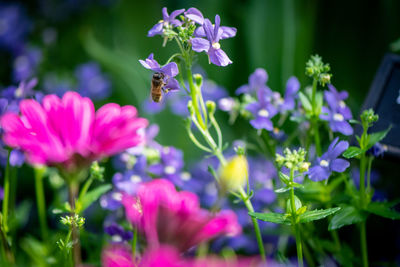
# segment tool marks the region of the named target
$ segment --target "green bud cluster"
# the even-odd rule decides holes
[[[85,222],[85,218],[78,215],[79,214],[74,214],[73,216],[69,216],[61,217],[60,222],[61,220],[61,223],[67,226],[74,226],[79,228],[83,227],[83,226]]]
[[[193,36],[194,32],[196,28],[196,25],[191,23],[185,23],[185,27],[180,26],[178,27],[177,28],[178,32],[178,36],[181,41],[184,42],[184,43],[189,41]]]
[[[366,128],[368,128],[372,126],[374,122],[378,121],[379,117],[378,115],[374,113],[373,109],[367,109],[369,110],[364,110],[360,117],[362,125]]]
[[[91,165],[90,169],[90,173],[93,178],[98,180],[103,181],[104,171],[105,171],[104,167],[100,167],[100,166],[97,161],[94,161]]]
[[[287,147],[284,151],[284,156],[280,155],[281,154],[276,154],[276,161],[279,167],[285,166],[286,167],[295,171],[303,172],[307,171],[310,165],[310,163],[309,162],[305,162],[306,155],[306,151],[302,148],[301,148],[297,150],[291,150]]]
[[[333,74],[329,74],[330,68],[329,64],[324,64],[321,57],[317,55],[313,55],[306,64],[305,74],[310,77],[318,79],[319,83],[323,86],[330,83],[332,75]]]

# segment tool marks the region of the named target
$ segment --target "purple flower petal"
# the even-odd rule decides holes
[[[250,121],[250,124],[256,129],[265,129],[269,131],[271,131],[273,130],[273,126],[272,122],[269,118],[261,116],[257,116],[256,118]]]
[[[330,163],[330,167],[333,171],[338,172],[344,172],[350,165],[350,164],[347,160],[341,159],[335,159]]]
[[[323,180],[328,179],[331,173],[327,167],[323,167],[318,165],[311,168],[310,169],[308,173],[309,177],[312,181],[319,181]]]
[[[200,26],[195,30],[194,35],[196,37],[206,37],[206,34],[203,26]]]
[[[172,91],[180,90],[179,82],[175,79],[173,78],[169,78],[168,82],[165,87],[165,89],[169,89],[167,90]]]
[[[192,45],[192,49],[197,52],[208,51],[210,47],[210,42],[208,40],[201,38],[192,38],[190,41]]]
[[[237,29],[233,27],[221,26],[220,29],[222,29],[222,34],[220,38],[220,39],[224,39],[231,38],[235,36],[236,36],[237,30]]]
[[[243,85],[241,86],[236,90],[235,94],[237,95],[245,93],[249,93],[250,91],[250,87],[247,85]]]
[[[344,152],[349,147],[349,143],[346,141],[340,141],[332,150],[328,150],[328,154],[329,158],[336,158]]]
[[[158,62],[157,61],[153,59],[153,53],[151,53],[145,61],[141,60],[138,61],[142,64],[142,66],[148,69],[150,69],[154,71],[158,71],[160,70],[160,66]]]
[[[205,34],[206,34],[206,38],[211,42],[214,41],[214,37],[213,32],[214,27],[213,26],[209,19],[205,19],[204,22],[203,26]]]
[[[353,129],[349,123],[345,121],[337,122],[338,121],[333,121],[330,123],[331,129],[335,132],[339,132],[343,134],[344,135],[348,136],[353,134]]]
[[[178,15],[182,14],[185,10],[186,9],[179,9],[174,11],[170,14],[170,15],[169,19],[172,20],[170,19],[175,19]]]
[[[171,77],[175,77],[179,72],[179,70],[177,64],[175,62],[171,62],[161,68],[161,72],[162,72]]]
[[[168,21],[169,17],[169,15],[167,11],[167,9],[168,8],[164,7],[162,9],[163,20],[166,21]]]
[[[249,78],[249,83],[250,87],[257,87],[264,86],[268,79],[268,76],[267,71],[261,68],[257,68],[254,73],[251,74]]]
[[[189,19],[201,25],[203,24],[204,20],[204,18],[201,12],[197,9],[192,7],[193,8],[189,8],[185,13],[185,16]]]
[[[226,65],[233,63],[222,49],[210,49],[208,52],[209,57],[211,62],[216,65],[219,66],[228,66]]]
[[[152,37],[156,35],[162,35],[163,33],[163,23],[162,22],[155,24],[148,32],[148,37]]]
[[[286,85],[285,98],[288,96],[296,94],[300,88],[300,84],[297,78],[293,76],[289,78]]]
[[[330,120],[332,115],[331,116],[331,112],[327,107],[323,106],[321,110],[320,119],[327,121],[329,121]]]

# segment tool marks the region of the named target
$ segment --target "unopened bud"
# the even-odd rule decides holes
[[[207,102],[206,100],[206,105],[208,113],[210,114],[214,114],[216,109],[216,103],[213,101],[208,100]]]
[[[320,82],[322,86],[326,86],[325,85],[330,83],[331,79],[331,74],[325,73],[323,74],[321,74],[320,77]]]
[[[203,78],[201,74],[197,74],[197,73],[193,75],[195,83],[198,88],[201,88],[203,80]]]
[[[189,100],[187,105],[188,109],[189,112],[191,116],[194,114],[194,110],[192,100]]]
[[[248,164],[245,156],[241,155],[237,155],[230,159],[226,165],[221,167],[220,172],[220,180],[219,180],[221,187],[224,191],[236,191],[240,188],[244,186],[247,180],[248,174]]]
[[[310,162],[302,162],[301,164],[300,162],[299,171],[302,172],[307,172],[310,166]]]

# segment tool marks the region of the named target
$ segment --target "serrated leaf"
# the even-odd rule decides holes
[[[295,207],[296,211],[302,207],[302,204],[299,198],[295,195],[294,197]],[[287,213],[291,214],[292,212],[291,205],[291,201],[289,198],[286,203],[286,209]]]
[[[284,224],[289,225],[291,224],[291,221],[286,214],[276,213],[261,213],[249,212],[249,215],[257,219],[264,221],[280,224]]]
[[[335,213],[341,209],[340,207],[336,207],[336,208],[325,209],[321,210],[315,210],[307,211],[304,213],[300,215],[300,219],[299,222],[301,223],[305,223],[310,222],[315,220],[319,220],[324,218]]]
[[[386,130],[371,134],[369,136],[368,144],[366,150],[367,150],[373,146],[375,144],[379,142],[386,137],[387,133],[391,130],[391,126],[386,129]]]
[[[102,195],[111,189],[113,187],[109,184],[105,184],[107,185],[102,185],[86,193],[82,198],[79,204],[80,204],[80,209],[78,212],[78,213],[83,212],[87,208],[94,202],[99,199],[101,195]]]
[[[343,208],[333,216],[328,228],[330,230],[338,229],[346,225],[349,225],[361,222],[365,220],[367,216],[362,212],[356,209],[356,208],[352,206],[348,206]]]
[[[394,220],[399,220],[400,218],[400,213],[396,211],[391,209],[392,203],[384,202],[370,202],[366,209],[369,212],[382,217],[387,218]]]
[[[273,192],[278,193],[283,193],[291,189],[289,188],[291,187],[285,187],[277,189]]]
[[[341,155],[344,157],[348,159],[353,158],[361,154],[365,151],[359,148],[360,147],[351,146]]]
[[[305,95],[301,92],[299,92],[299,98],[302,104],[303,108],[307,111],[311,111],[312,109],[312,108],[311,104],[306,95]]]

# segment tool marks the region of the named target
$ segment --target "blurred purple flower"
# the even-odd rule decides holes
[[[10,165],[12,166],[16,166],[18,167],[22,166],[25,160],[25,157],[23,152],[19,150],[15,149],[13,149],[10,153]]]
[[[23,51],[16,56],[13,63],[13,74],[12,72],[14,82],[18,82],[29,79],[36,75],[38,67],[42,59],[42,54],[41,50],[35,47],[30,47],[23,49]]]
[[[26,37],[31,27],[30,22],[26,15],[25,9],[19,4],[10,4],[0,3],[0,48],[3,48],[9,50],[14,53],[17,53],[20,48],[22,47],[25,42]]]
[[[190,8],[186,11],[184,13],[185,17],[201,25],[203,25],[204,21],[204,17],[202,13],[197,9],[192,7],[193,8]]]
[[[330,145],[327,152],[323,154],[320,158],[317,159],[315,166],[311,167],[308,172],[309,178],[313,181],[319,181],[323,180],[328,179],[332,172],[332,171],[339,172],[343,172],[349,167],[350,163],[346,160],[338,158],[349,146],[348,141],[342,141],[338,142],[340,138],[336,137]]]
[[[0,185],[0,200],[3,200],[4,196],[4,190]]]
[[[179,72],[177,64],[175,62],[171,62],[162,67],[161,68],[159,64],[155,59],[154,61],[154,57],[153,53],[151,53],[146,60],[139,60],[139,61],[142,65],[142,66],[155,72],[164,73],[165,77],[164,81],[166,85],[163,88],[169,91],[179,90],[180,89],[178,81],[174,78]]]
[[[184,164],[183,159],[183,155],[182,151],[177,149],[173,147],[163,147],[160,152],[160,162],[149,166],[148,171],[152,174],[157,176],[157,178],[164,178],[171,181],[177,186],[182,186],[183,182],[181,172]]]
[[[266,71],[265,70],[261,68],[257,68],[249,77],[249,79],[248,84],[243,85],[239,87],[236,91],[236,95],[243,94],[243,93],[252,94],[252,93],[257,94],[258,90],[262,88],[267,91],[269,95],[273,93],[271,91],[266,85],[266,83],[268,79],[268,75]]]
[[[73,81],[67,78],[59,76],[55,73],[51,72],[45,75],[43,81],[42,86],[45,92],[48,93],[55,94],[61,97],[66,93],[64,92],[70,91],[73,87]]]
[[[295,100],[297,96],[297,93],[300,88],[300,84],[297,78],[293,76],[289,78],[287,82],[286,87],[284,98],[282,102],[278,107],[279,111],[283,113],[287,111],[292,110],[295,108]]]
[[[226,97],[219,99],[218,104],[219,109],[226,112],[230,112],[235,108],[236,104],[235,99],[231,97]]]
[[[386,146],[381,144],[379,142],[375,144],[366,152],[366,153],[375,157],[383,157],[384,153],[387,151],[387,147]]]
[[[18,87],[14,86],[10,86],[4,89],[1,93],[2,97],[6,98],[9,101],[18,100],[33,96],[35,91],[31,90],[36,86],[38,82],[37,78],[34,78],[27,81],[21,81],[18,86]]]
[[[355,167],[351,169],[350,174],[350,175],[353,180],[356,187],[359,188],[360,182],[360,172],[359,168]],[[380,174],[378,171],[373,169],[370,174],[370,181],[372,185],[379,181],[381,175]],[[367,171],[365,174],[365,186],[367,186]]]
[[[106,233],[111,236],[113,242],[118,243],[131,240],[133,237],[133,233],[129,231],[125,231],[123,227],[114,222],[107,224],[104,228],[105,233]]]
[[[348,93],[346,91],[338,92],[335,87],[329,84],[329,91],[324,91],[324,97],[328,104],[328,107],[323,106],[320,116],[321,119],[329,122],[329,126],[333,132],[339,132],[343,134],[348,136],[353,134],[353,127],[346,121],[352,119],[352,114],[350,109],[346,105],[344,101],[348,97]]]
[[[89,63],[82,64],[77,67],[75,71],[75,76],[77,77],[78,83],[77,91],[83,96],[89,97],[94,100],[101,100],[107,98],[111,93],[111,83],[109,79],[105,74],[101,72],[100,66],[94,62],[87,62]]]
[[[181,26],[182,22],[177,19],[176,18],[176,17],[184,12],[184,9],[175,10],[169,15],[165,6],[162,10],[163,18],[160,22],[153,26],[148,32],[148,37],[152,37],[156,35],[163,35],[165,27],[166,28],[171,29],[174,27]]]
[[[265,129],[269,131],[273,131],[273,126],[271,118],[277,114],[277,110],[272,104],[269,99],[269,91],[265,88],[261,88],[257,91],[258,101],[247,104],[246,109],[252,113],[255,118],[249,122],[256,129]]]
[[[219,15],[216,15],[215,20],[215,25],[213,25],[209,19],[205,19],[203,26],[199,27],[195,34],[197,37],[191,39],[192,49],[197,52],[206,51],[209,57],[209,61],[214,64],[218,66],[226,66],[232,62],[226,54],[220,47],[219,40],[234,37],[236,34],[236,29],[228,27],[220,27],[220,19]],[[206,39],[200,38],[201,37],[206,37]]]

